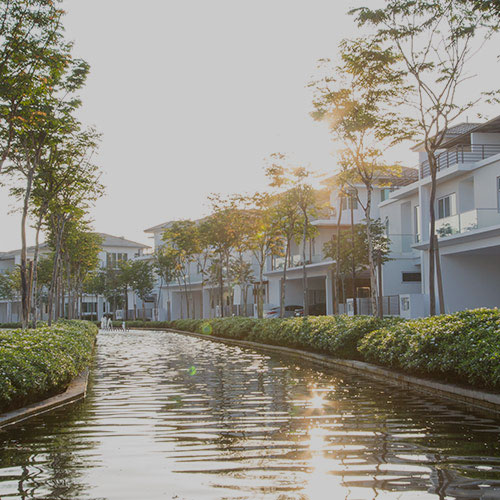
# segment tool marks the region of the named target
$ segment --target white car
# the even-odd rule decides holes
[[[303,316],[303,306],[293,305],[286,305],[285,308],[285,312],[284,317],[292,317]],[[280,306],[275,306],[264,313],[264,318],[280,318]]]

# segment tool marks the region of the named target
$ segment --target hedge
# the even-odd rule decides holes
[[[483,308],[404,322],[372,332],[363,337],[359,343],[359,351],[366,361],[414,373],[455,382],[463,382],[474,385],[500,389],[500,311],[496,309],[487,309]]]
[[[291,347],[329,354],[335,357],[361,360],[421,376],[426,376],[436,379],[494,389],[500,389],[500,310],[483,308],[445,315],[406,321],[399,318],[386,318],[382,319],[366,316],[314,316],[302,318],[264,319],[233,317],[204,320],[180,320],[169,322],[139,322],[135,326],[170,328],[231,338]]]
[[[30,403],[41,400],[65,389],[71,380],[90,364],[94,342],[98,330],[92,322],[74,320],[70,321],[61,321],[49,327],[45,325],[33,330],[0,330],[0,412],[24,406]]]

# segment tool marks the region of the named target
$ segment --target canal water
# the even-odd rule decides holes
[[[100,333],[88,397],[82,402],[49,413],[0,433],[0,499],[92,499],[96,500],[215,499],[455,499],[500,499],[500,421],[470,414],[461,407],[355,375],[320,369],[294,359],[166,332]]]

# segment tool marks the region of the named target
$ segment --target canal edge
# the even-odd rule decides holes
[[[16,425],[21,422],[58,408],[78,401],[86,397],[90,372],[90,366],[82,371],[79,375],[70,382],[65,391],[45,399],[17,409],[0,414],[0,431],[4,428]],[[93,343],[92,352],[92,357],[94,357],[97,343],[97,336]]]
[[[153,330],[167,331],[195,337],[203,339],[273,352],[279,352],[310,361],[327,367],[344,369],[357,374],[363,374],[369,377],[388,382],[403,388],[413,390],[430,395],[437,396],[450,400],[456,403],[462,403],[470,409],[484,411],[491,413],[500,414],[500,394],[465,388],[453,384],[434,381],[409,375],[361,361],[333,358],[329,356],[291,348],[258,343],[254,342],[230,339],[209,335],[172,329],[157,329]]]
[[[85,398],[87,389],[90,370],[88,367],[74,379],[72,381],[64,392],[48,398],[39,402],[33,403],[27,406],[1,414],[0,417],[0,429],[17,424],[21,422],[44,413]]]

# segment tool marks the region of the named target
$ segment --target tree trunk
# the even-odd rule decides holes
[[[32,312],[33,328],[36,328],[37,324],[37,308],[39,304],[38,295],[38,271],[39,249],[39,235],[41,227],[42,219],[42,213],[40,213],[37,223],[36,227],[35,246],[33,264],[33,276],[32,299]]]
[[[437,282],[438,288],[439,306],[440,314],[445,314],[445,307],[442,276],[441,270],[440,259],[439,247],[437,241],[437,235],[434,236],[435,240],[435,250],[436,266]]]
[[[435,288],[436,270],[435,266],[436,258],[435,254],[437,242],[437,238],[435,238],[435,203],[437,180],[436,182],[437,170],[437,166],[435,157],[433,151],[427,151],[431,177],[431,188],[429,200],[430,233],[429,238],[429,285],[430,315],[433,316],[436,314],[436,299]]]
[[[352,194],[350,199],[351,207],[351,231],[352,245],[353,249],[351,259],[351,265],[352,285],[353,305],[353,309],[354,315],[357,315],[358,309],[357,311],[356,282],[356,271],[355,267],[354,244],[355,239],[354,234],[354,220],[353,203],[353,199]]]
[[[21,291],[21,296],[22,328],[27,330],[29,319],[29,299],[31,292],[29,285],[29,281],[27,261],[26,225],[27,218],[31,193],[33,174],[33,169],[29,167],[29,172],[27,178],[27,182],[23,205],[21,224],[21,260],[20,269]]]
[[[367,202],[365,208],[366,230],[368,249],[368,258],[370,277],[370,293],[372,313],[373,316],[378,316],[377,289],[376,264],[374,257],[373,240],[371,220],[371,202],[372,190],[371,185],[365,184],[367,191]]]
[[[306,258],[306,251],[307,231],[308,221],[307,214],[304,210],[304,223],[302,239],[303,248],[302,249],[302,255],[303,289],[303,298],[304,316],[309,316],[308,285],[307,275]]]
[[[383,294],[382,271],[382,259],[379,251],[377,262],[378,272],[378,307],[379,307],[378,311],[378,315],[382,320],[383,316]]]
[[[341,222],[343,210],[342,205],[342,198],[339,198],[339,212],[337,221],[336,232],[336,239],[337,237],[336,246],[336,252],[335,275],[335,292],[334,309],[335,315],[339,313],[340,287],[340,246]]]
[[[257,293],[257,310],[258,318],[263,318],[263,299],[262,295],[263,285],[263,270],[265,263],[265,259],[262,259],[262,261],[259,265],[259,283]]]
[[[290,247],[291,241],[288,239],[287,241],[285,255],[283,271],[283,275],[281,283],[280,292],[280,317],[283,318],[285,317],[285,306],[286,288],[286,284],[287,264],[290,252]]]

